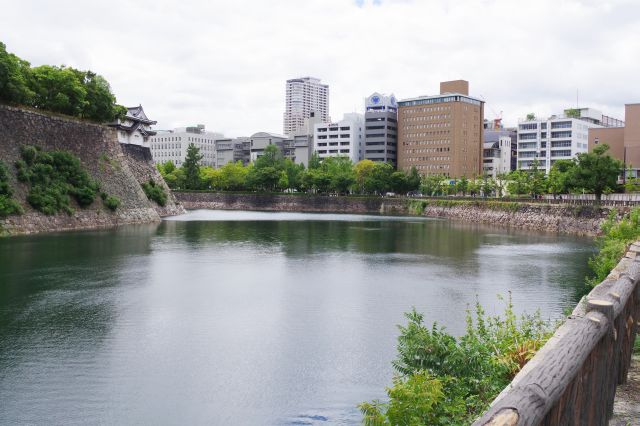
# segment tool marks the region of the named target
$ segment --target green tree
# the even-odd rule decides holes
[[[400,171],[394,171],[390,176],[390,186],[392,191],[397,194],[405,194],[408,190],[409,185],[407,176],[404,172]]]
[[[70,68],[45,65],[32,68],[29,82],[31,90],[35,93],[33,104],[34,107],[73,116],[81,116],[88,103],[86,99],[87,91],[83,85],[76,72]]]
[[[445,177],[441,175],[427,175],[422,178],[421,192],[428,196],[434,196],[442,194],[442,183]]]
[[[613,190],[617,188],[617,179],[623,168],[622,162],[613,158],[607,154],[609,147],[606,143],[595,147],[591,153],[580,153],[575,160],[576,165],[573,171],[573,182],[576,187],[581,188],[594,193],[597,201],[600,201],[602,195],[605,190]]]
[[[322,170],[329,176],[331,181],[330,186],[331,190],[339,194],[347,194],[355,183],[355,174],[353,165],[350,159],[344,156],[340,156],[336,157],[330,157],[325,159],[322,164]]]
[[[244,167],[241,161],[230,162],[221,167],[221,185],[223,190],[232,191],[239,191],[247,188],[246,180],[249,169],[248,167]]]
[[[495,190],[496,187],[495,182],[491,176],[484,174],[480,180],[480,190],[482,193],[483,197],[488,197],[492,195]]]
[[[30,64],[15,55],[7,52],[5,44],[0,41],[0,102],[15,104],[31,105],[34,95],[33,91],[29,88],[28,83],[30,76]]]
[[[574,171],[575,162],[568,160],[557,160],[551,167],[548,177],[548,192],[554,195],[554,197],[560,194],[565,194],[570,192],[573,184],[572,179]]]
[[[513,171],[509,173],[508,178],[507,189],[509,194],[516,195],[521,195],[530,193],[529,176],[524,170],[519,169]]]
[[[358,192],[363,193],[367,192],[365,186],[366,183],[372,174],[376,163],[370,160],[366,159],[360,161],[354,166],[354,170],[355,174],[356,184]]]
[[[198,189],[201,187],[200,174],[200,162],[203,158],[203,154],[200,154],[200,149],[192,143],[188,145],[186,157],[182,167],[184,174],[184,188],[192,190]]]
[[[73,70],[79,78],[86,91],[85,102],[83,103],[84,107],[80,114],[81,117],[98,122],[112,122],[126,114],[126,108],[117,104],[115,96],[111,91],[110,85],[105,78],[90,71],[83,71]]]
[[[412,166],[407,177],[407,191],[415,191],[419,190],[421,183],[421,178],[415,166]]]
[[[256,159],[255,163],[255,167],[259,169],[266,167],[273,167],[274,169],[281,170],[283,167],[283,157],[282,153],[280,149],[277,145],[270,144],[264,149],[262,154]]]
[[[321,161],[318,152],[314,150],[309,161],[308,168],[311,169],[319,169],[321,166]]]
[[[546,193],[547,189],[547,183],[546,176],[544,170],[539,169],[539,163],[536,158],[532,163],[529,171],[528,172],[530,194],[534,198],[541,194]]]
[[[469,187],[469,183],[468,179],[464,176],[462,177],[456,181],[456,191],[457,193],[461,193],[464,197],[468,191]]]

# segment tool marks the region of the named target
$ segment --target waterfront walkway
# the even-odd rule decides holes
[[[633,358],[628,374],[627,383],[618,387],[614,404],[614,414],[608,426],[625,426],[629,425],[636,426],[640,426],[640,355],[636,354]]]

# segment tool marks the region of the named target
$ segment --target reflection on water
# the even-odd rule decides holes
[[[114,230],[70,233],[0,239],[0,424],[22,423],[45,424],[358,424],[360,416],[355,406],[360,401],[384,397],[384,389],[391,381],[397,325],[412,306],[425,313],[426,321],[437,321],[456,334],[464,329],[464,309],[478,297],[490,313],[501,309],[496,295],[512,291],[516,311],[540,309],[544,316],[558,318],[564,307],[577,301],[592,246],[590,240],[533,233],[509,232],[500,229],[440,220],[371,216],[197,211],[152,226],[128,226]]]

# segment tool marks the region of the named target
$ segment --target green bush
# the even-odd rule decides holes
[[[16,161],[17,175],[19,180],[30,185],[27,201],[35,209],[49,215],[64,211],[71,215],[72,209],[70,204],[71,198],[75,199],[80,207],[86,207],[93,203],[99,189],[98,183],[90,178],[77,157],[67,151],[54,151],[46,152],[37,147],[29,146],[21,146],[21,160]]]
[[[23,209],[13,197],[13,190],[9,183],[9,172],[4,162],[0,161],[0,217],[5,217],[10,215],[23,214]]]
[[[154,201],[161,206],[165,206],[167,199],[167,195],[163,188],[155,183],[156,182],[152,179],[147,182],[142,184],[143,189],[146,195],[150,200]]]
[[[474,313],[467,311],[467,326],[465,335],[457,339],[436,324],[428,329],[423,323],[423,315],[413,311],[406,314],[408,325],[400,328],[401,333],[398,339],[398,355],[393,365],[398,374],[393,381],[393,386],[387,389],[389,402],[374,401],[370,403],[362,403],[359,407],[364,417],[364,425],[430,424],[435,425],[469,424],[487,408],[489,404],[545,342],[554,330],[553,325],[541,319],[539,314],[516,317],[509,297],[503,316],[487,317],[478,302]]]
[[[627,248],[630,244],[640,239],[640,208],[634,208],[618,222],[616,219],[618,214],[614,209],[610,212],[609,216],[602,225],[602,235],[596,239],[596,244],[598,248],[598,253],[593,256],[589,261],[589,265],[592,271],[592,276],[587,278],[587,284],[593,287],[603,281],[624,255]]]
[[[107,196],[104,200],[104,205],[112,211],[114,211],[120,206],[121,202],[121,201],[118,197],[112,196]]]

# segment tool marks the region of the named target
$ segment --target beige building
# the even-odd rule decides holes
[[[469,96],[469,83],[463,79],[440,83],[440,95],[432,96],[425,96],[398,101],[398,141],[397,152],[399,169],[408,170],[415,166],[421,175],[443,175],[454,178],[462,177],[473,178],[479,176],[482,172],[484,101]]]
[[[610,146],[609,152],[611,156],[624,162],[627,168],[632,168],[632,177],[636,177],[640,175],[640,104],[625,104],[625,120],[621,123],[624,127],[617,127],[589,129],[588,142],[588,148],[590,153],[597,144],[606,144]]]

